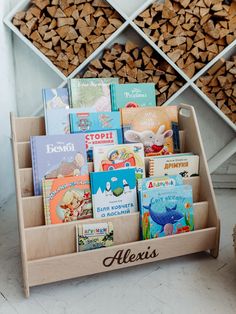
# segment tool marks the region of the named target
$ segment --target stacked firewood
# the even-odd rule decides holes
[[[236,38],[236,2],[233,0],[229,1],[223,0],[165,0],[164,3],[155,2],[135,19],[135,23],[182,69],[189,78],[193,77],[195,73],[211,60]]]
[[[129,83],[154,82],[156,85],[157,102],[160,106],[168,99],[183,85],[183,81],[177,77],[176,71],[164,60],[158,56],[150,46],[147,46],[140,48],[132,42],[129,41],[124,45],[116,43],[109,49],[105,49],[101,59],[95,59],[91,62],[86,70],[81,77],[94,77],[92,78],[101,77],[120,77],[120,83]]]
[[[221,59],[217,62],[208,70],[207,74],[199,78],[196,83],[199,88],[221,109],[223,113],[227,116],[236,124],[236,54],[230,61],[226,61],[223,59]]]
[[[76,68],[113,33],[121,26],[123,22],[119,14],[104,0],[32,0],[30,7],[25,11],[18,12],[13,19],[13,24],[18,27],[21,33],[26,37],[47,57],[51,60],[54,65],[67,76]]]

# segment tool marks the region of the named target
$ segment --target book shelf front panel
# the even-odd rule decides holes
[[[35,260],[43,258],[72,253],[76,253],[76,230],[75,226],[78,224],[88,223],[107,222],[111,221],[113,223],[114,231],[114,246],[121,244],[139,241],[140,227],[139,219],[140,220],[139,212],[136,213],[134,213],[116,217],[99,219],[89,219],[63,224],[43,226],[25,229],[26,244],[27,250],[27,260]],[[198,203],[194,203],[194,216],[195,230],[204,229],[208,227],[208,202],[200,202]]]
[[[78,253],[69,254],[62,256],[57,256],[28,262],[29,285],[32,286],[44,284],[51,282],[79,277],[89,275],[96,273],[109,271],[126,267],[134,266],[157,261],[165,259],[208,250],[215,247],[216,227],[206,229],[155,239],[134,242],[96,250]]]

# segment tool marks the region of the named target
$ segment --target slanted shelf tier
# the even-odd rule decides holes
[[[28,298],[30,287],[66,279],[138,265],[192,253],[209,250],[212,256],[217,257],[219,244],[219,219],[217,213],[214,192],[212,186],[194,109],[186,105],[179,105],[179,117],[181,145],[181,152],[192,152],[200,156],[200,168],[199,177],[184,178],[184,184],[191,184],[193,188],[195,231],[151,240],[139,241],[139,212],[107,219],[90,219],[85,222],[112,221],[114,228],[114,246],[80,253],[76,253],[75,230],[75,225],[85,221],[79,221],[55,225],[45,225],[42,196],[33,196],[33,182],[29,140],[31,135],[45,135],[44,118],[19,118],[11,116],[14,158],[18,208],[18,213],[21,249],[25,293]]]

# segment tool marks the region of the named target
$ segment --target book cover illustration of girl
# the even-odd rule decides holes
[[[90,193],[85,191],[77,190],[67,190],[63,196],[61,204],[57,207],[57,215],[65,222],[75,221],[85,217],[87,216],[91,217],[91,208],[92,210],[91,202]]]

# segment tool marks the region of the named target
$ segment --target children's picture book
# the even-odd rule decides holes
[[[129,214],[137,211],[137,203],[136,182],[135,171],[134,167],[129,169],[126,169],[110,171],[98,172],[94,172],[90,173],[91,186],[92,194],[93,210],[93,214],[94,218],[98,218],[111,217],[125,214]]]
[[[88,132],[84,133],[86,146],[87,155],[87,159],[89,162],[93,161],[93,149],[96,147],[106,145],[115,145],[123,142],[122,133],[121,129],[117,129],[119,130],[108,130],[93,132]]]
[[[139,190],[143,190],[142,191],[149,189],[165,187],[171,187],[177,185],[182,185],[183,183],[183,179],[181,175],[173,175],[171,176],[153,176],[141,179],[138,182]]]
[[[114,232],[113,231],[113,224],[110,222],[106,223],[98,223],[82,224],[78,224],[76,227],[77,250],[79,252],[96,249],[106,247],[112,246],[114,242],[113,237]]]
[[[192,189],[192,185],[175,185],[177,186],[153,189],[149,189],[142,191],[141,204],[141,221],[142,239],[151,239],[185,232],[194,231],[194,215],[193,210]]]
[[[127,143],[138,142],[143,143],[144,146],[145,156],[164,155],[179,151],[179,136],[178,117],[177,106],[167,106],[169,107],[137,108],[122,108],[121,111],[122,122],[124,142]]]
[[[86,112],[91,111],[89,112],[94,112],[103,111],[101,112],[111,111],[111,105],[110,84],[118,84],[119,81],[118,78],[75,78],[70,80],[69,80],[68,84],[70,104],[72,108],[82,108]]]
[[[43,98],[44,109],[48,110],[52,109],[65,108],[69,108],[69,101],[68,92],[67,88],[58,88],[54,89],[46,88],[42,90],[42,94]]]
[[[66,134],[64,135],[31,136],[30,140],[31,144],[32,166],[33,173],[34,191],[35,195],[42,195],[42,178],[53,178],[77,175],[83,175],[88,174],[88,169],[86,152],[85,139],[84,134]]]
[[[49,135],[57,135],[70,134],[70,121],[69,117],[70,113],[78,112],[78,109],[70,108],[53,108],[55,109],[45,110],[45,118],[46,134]]]
[[[115,111],[121,108],[127,108],[148,107],[152,107],[156,106],[155,83],[129,83],[127,84],[111,84],[111,88],[112,110]]]
[[[70,113],[70,127],[71,133],[79,133],[93,131],[99,131],[115,129],[120,129],[121,131],[121,121],[120,112],[97,112],[89,113],[73,112],[75,113]]]
[[[175,154],[171,155],[161,156],[152,157],[149,161],[149,172],[150,176],[176,175],[177,174],[181,175],[183,177],[189,177],[198,176],[199,172],[199,156],[187,153],[185,154]]]
[[[44,204],[45,220],[45,224],[55,224],[69,222],[92,217],[92,210],[91,191],[90,186],[89,175],[82,176],[78,176],[64,177],[52,179],[42,179],[43,193]]]
[[[145,166],[143,145],[144,144],[138,143],[134,144],[127,144],[113,145],[112,147],[108,146],[97,146],[93,148],[94,160],[94,172],[103,171],[107,171],[121,169],[126,168],[135,167],[136,178],[139,179],[145,177]]]

